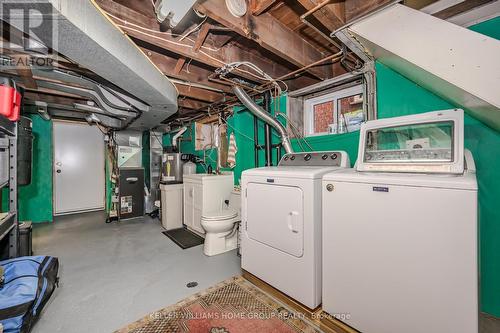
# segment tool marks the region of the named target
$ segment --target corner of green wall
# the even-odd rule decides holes
[[[53,162],[52,129],[52,121],[48,121],[35,114],[28,115],[32,119],[33,125],[32,131],[34,136],[33,145],[32,183],[25,186],[19,186],[18,193],[18,209],[20,221],[32,221],[33,223],[48,222],[53,222],[53,172],[52,168]]]

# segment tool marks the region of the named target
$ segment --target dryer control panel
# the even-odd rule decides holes
[[[292,153],[284,155],[279,162],[279,166],[324,166],[341,167],[345,167],[349,165],[349,159],[347,153],[343,151],[327,151],[325,152],[314,152]]]

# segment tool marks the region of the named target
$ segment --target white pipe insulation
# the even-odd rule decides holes
[[[187,128],[188,127],[184,126],[172,137],[172,145],[175,147],[177,147],[177,141],[180,136],[182,136],[183,133],[186,132]]]

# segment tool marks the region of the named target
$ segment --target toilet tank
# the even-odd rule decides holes
[[[239,215],[241,215],[241,192],[236,190],[233,190],[230,195],[229,204],[229,208],[233,209],[238,212]]]

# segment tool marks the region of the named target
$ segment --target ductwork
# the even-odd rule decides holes
[[[177,101],[178,93],[175,87],[138,47],[117,27],[104,14],[93,0],[40,0],[31,2],[25,2],[24,6],[30,10],[30,15],[42,21],[51,23],[41,25],[35,29],[30,29],[29,16],[18,15],[19,10],[6,13],[2,16],[3,20],[68,58],[79,65],[92,71],[147,105],[147,109],[142,112],[138,118],[133,120],[129,127],[140,130],[154,127],[177,111]]]
[[[263,109],[254,102],[242,88],[237,86],[233,86],[233,91],[237,97],[248,110],[257,117],[265,122],[277,130],[280,136],[282,144],[287,154],[288,153],[293,153],[293,151],[289,137],[286,130],[282,124],[271,116]]]

